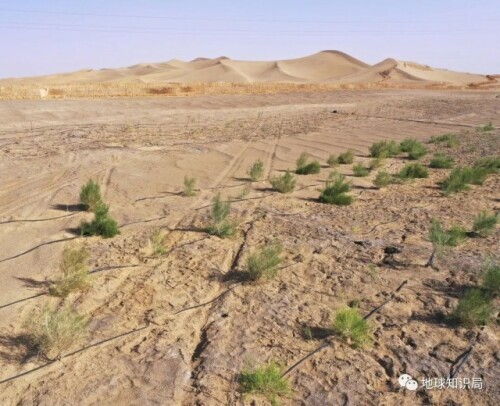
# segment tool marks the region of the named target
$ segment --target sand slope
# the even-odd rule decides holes
[[[457,72],[434,68],[412,62],[399,61],[389,58],[372,66],[339,51],[323,51],[302,58],[270,61],[252,61],[232,60],[224,56],[216,58],[197,58],[191,61],[173,60],[161,63],[138,64],[124,68],[92,70],[81,70],[76,72],[20,79],[14,79],[14,81],[40,84],[50,84],[121,83],[202,83],[225,82],[239,83],[274,82],[303,83],[335,83],[358,84],[387,82],[392,83],[433,83],[459,85],[488,82],[487,76],[483,75]]]

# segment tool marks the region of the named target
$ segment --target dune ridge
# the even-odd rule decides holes
[[[26,78],[0,80],[0,83],[56,84],[119,83],[123,84],[130,83],[187,83],[301,83],[308,84],[323,83],[358,84],[379,83],[394,84],[417,83],[467,85],[496,82],[495,75],[486,75],[458,72],[435,68],[417,63],[387,58],[376,64],[370,65],[340,51],[328,50],[300,58],[270,61],[252,61],[234,60],[224,56],[213,58],[200,57],[189,61],[174,59],[166,62],[137,64],[127,67],[113,69],[81,70],[74,72]]]

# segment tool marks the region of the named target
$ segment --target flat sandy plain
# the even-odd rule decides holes
[[[354,205],[347,207],[326,206],[317,202],[318,190],[330,171],[325,163],[329,155],[353,149],[357,162],[368,162],[368,148],[375,140],[413,138],[424,141],[449,131],[460,135],[463,144],[453,152],[458,162],[469,162],[482,155],[499,155],[500,100],[494,92],[455,91],[377,90],[263,95],[234,95],[129,99],[67,100],[22,100],[0,101],[0,381],[47,364],[47,360],[29,352],[23,343],[23,321],[44,304],[60,305],[60,299],[42,295],[55,277],[63,248],[85,244],[92,254],[91,269],[122,266],[94,274],[91,290],[69,296],[64,302],[92,318],[88,337],[69,351],[83,350],[0,385],[0,405],[152,404],[171,405],[265,404],[265,397],[240,395],[236,378],[247,361],[264,362],[272,358],[289,367],[327,340],[331,344],[302,364],[288,375],[295,391],[283,404],[334,405],[494,404],[499,400],[498,327],[493,324],[484,328],[472,354],[459,373],[461,377],[482,376],[484,390],[436,390],[402,391],[396,378],[404,372],[416,377],[446,377],[458,356],[468,349],[476,332],[448,325],[435,314],[451,312],[463,287],[478,281],[480,264],[488,253],[498,252],[498,232],[487,239],[475,239],[451,251],[438,272],[424,266],[433,248],[426,238],[431,218],[439,218],[448,226],[456,222],[469,228],[473,218],[481,209],[499,210],[499,175],[468,192],[445,198],[435,186],[448,170],[431,170],[430,178],[378,190],[372,187],[373,173],[366,178],[352,177],[351,164],[337,167],[353,184]],[[358,299],[363,314],[384,302],[405,279],[409,283],[373,318],[375,343],[368,349],[354,349],[334,337],[306,340],[302,333],[304,326],[327,329],[333,312]],[[112,239],[80,238],[73,231],[90,214],[76,210],[80,188],[90,177],[100,183],[111,213],[121,226],[121,235]],[[284,245],[284,266],[276,279],[259,285],[243,284],[229,276],[243,269],[250,249],[276,238]],[[303,150],[325,165],[319,175],[299,176],[296,191],[287,196],[272,192],[267,181],[249,183],[246,170],[257,159],[264,160],[267,178],[295,168],[295,161]],[[231,216],[239,222],[239,234],[233,239],[221,239],[196,231],[206,220],[216,192],[234,199]],[[164,230],[168,255],[152,258],[149,238],[155,229]],[[184,175],[196,177],[200,191],[193,198],[180,195]],[[386,160],[385,169],[393,173],[405,164],[404,158]],[[392,245],[400,248],[394,262],[386,261],[384,248]],[[498,129],[486,135],[476,133],[475,128],[490,122]]]

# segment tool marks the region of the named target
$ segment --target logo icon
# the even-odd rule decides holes
[[[411,391],[413,391],[417,390],[418,386],[418,382],[411,377],[410,375],[406,374],[402,374],[398,379],[398,381],[401,387],[405,388]]]

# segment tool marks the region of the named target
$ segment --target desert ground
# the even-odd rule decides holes
[[[432,136],[455,133],[461,145],[448,150],[459,164],[471,164],[478,158],[500,154],[500,100],[494,91],[466,91],[379,89],[289,93],[95,99],[1,100],[0,114],[0,405],[267,405],[266,396],[241,393],[237,377],[248,363],[279,362],[285,370],[322,346],[286,375],[293,391],[279,400],[284,405],[495,405],[500,397],[498,324],[473,328],[451,325],[446,321],[466,287],[479,284],[483,260],[499,253],[498,230],[486,238],[471,238],[439,259],[436,267],[425,266],[434,249],[428,238],[431,219],[439,219],[447,227],[457,223],[470,230],[472,220],[481,210],[500,211],[500,176],[496,174],[465,192],[445,197],[435,184],[449,175],[450,169],[429,169],[430,176],[378,189],[372,185],[376,170],[365,177],[353,177],[352,164],[328,168],[328,155],[353,150],[356,163],[369,164],[369,148],[375,141],[413,138],[424,142],[430,153],[420,160],[426,165],[440,146],[427,143]],[[88,333],[53,360],[29,347],[25,320],[47,304],[56,308],[68,306],[89,318]],[[114,238],[82,237],[77,231],[82,220],[91,220],[92,214],[79,209],[79,190],[88,179],[96,180],[122,233]],[[65,248],[83,246],[89,251],[92,286],[61,299],[48,294]],[[329,333],[333,313],[354,303],[364,315],[390,300],[369,319],[373,329],[373,344],[359,349]],[[284,260],[275,279],[253,283],[240,278],[250,251],[273,240],[282,243]],[[398,376],[447,378],[469,348],[473,349],[456,376],[483,378],[482,390],[433,389],[405,390],[398,385]],[[203,232],[214,197],[219,193],[232,201],[231,217],[238,224],[235,237],[224,239]],[[320,174],[297,176],[297,188],[290,194],[276,193],[266,179],[293,169],[302,151],[322,163]],[[337,206],[318,203],[319,190],[334,169],[352,183],[353,205]],[[262,181],[250,182],[246,169],[260,158],[266,171]],[[396,174],[407,162],[404,155],[384,160],[383,169]],[[158,230],[163,236],[164,255],[154,255],[150,238]],[[182,194],[185,175],[196,178],[197,194],[189,197]],[[476,130],[490,122],[495,129],[486,132]]]

